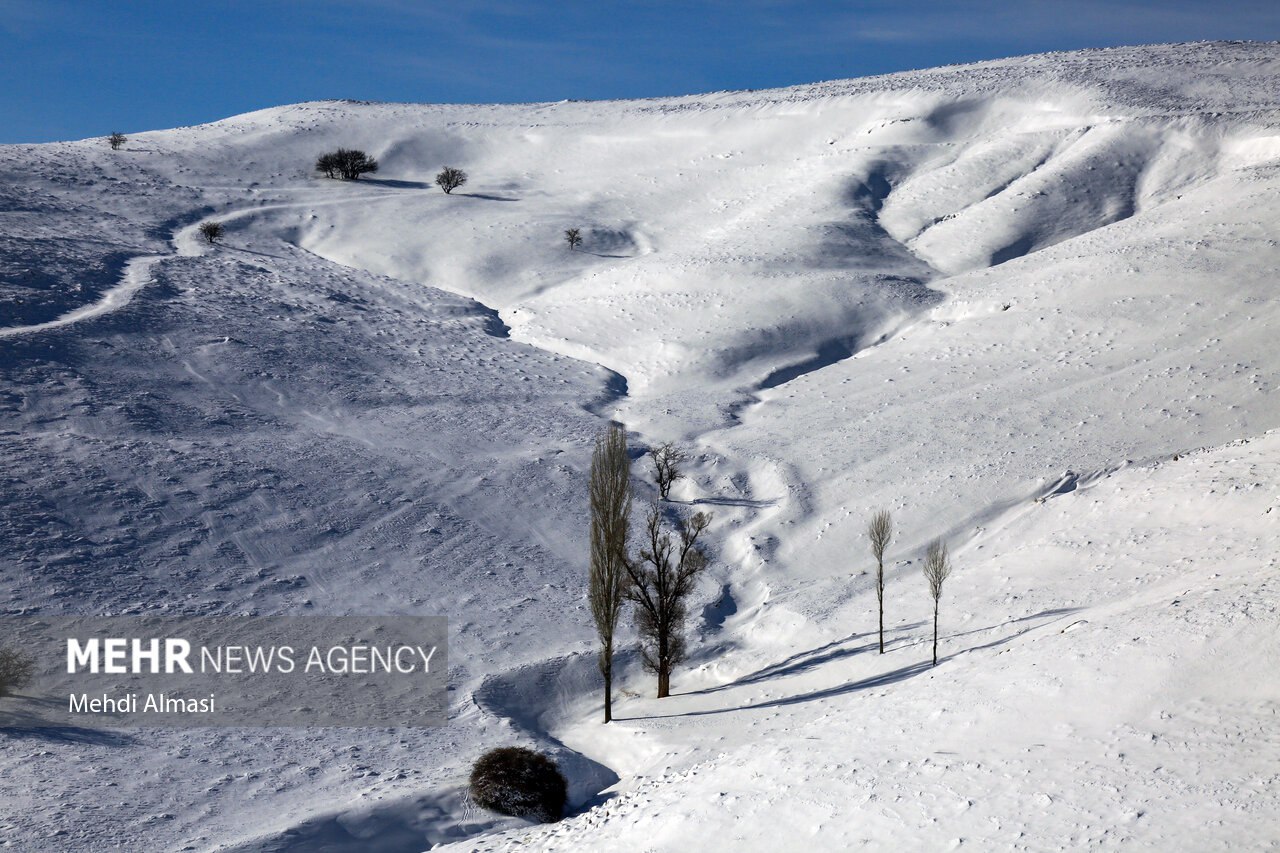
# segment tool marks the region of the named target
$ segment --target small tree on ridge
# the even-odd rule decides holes
[[[564,231],[565,239],[571,251],[576,249],[582,242],[582,239],[579,228],[571,228]]]
[[[106,138],[112,150],[119,150],[127,141],[127,137],[119,132],[113,132]]]

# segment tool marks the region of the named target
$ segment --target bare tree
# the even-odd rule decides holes
[[[879,510],[872,517],[868,524],[867,533],[873,555],[877,562],[876,587],[879,615],[879,653],[884,654],[884,565],[883,560],[884,554],[893,534],[893,525],[890,513],[885,510]]]
[[[941,539],[937,539],[929,544],[923,564],[923,570],[934,604],[933,666],[937,664],[939,602],[942,594],[944,582],[952,572],[952,567],[947,546]]]
[[[698,512],[686,521],[676,523],[676,535],[669,532],[663,523],[661,509],[655,504],[650,510],[645,526],[644,541],[637,559],[625,562],[631,582],[627,597],[634,603],[636,623],[642,640],[642,659],[646,668],[657,675],[657,698],[669,697],[671,670],[686,657],[686,643],[684,634],[688,599],[697,577],[710,562],[697,540],[710,524],[711,516]]]
[[[655,479],[658,486],[661,499],[668,500],[671,488],[675,481],[682,476],[678,465],[686,459],[685,454],[670,441],[660,446],[650,450],[650,455],[653,460]]]
[[[362,150],[341,148],[335,151],[321,155],[317,160],[315,167],[317,171],[324,172],[328,178],[340,177],[344,180],[356,180],[363,174],[378,172],[379,165],[377,161]]]
[[[582,242],[582,238],[580,234],[580,229],[576,228],[571,228],[564,231],[565,240],[568,244],[571,251],[576,249]]]
[[[337,157],[335,153],[331,152],[322,155],[318,158],[315,167],[316,171],[323,172],[328,179],[336,179],[338,176],[338,168]]]
[[[35,671],[35,662],[34,658],[20,651],[5,647],[0,649],[0,697],[9,696],[29,682]]]
[[[591,463],[589,488],[591,517],[590,536],[589,601],[600,644],[599,667],[604,680],[604,723],[612,721],[612,668],[615,633],[620,612],[626,597],[628,577],[626,566],[632,492],[629,457],[624,429],[612,423],[597,437]]]
[[[198,231],[206,240],[208,244],[213,245],[224,235],[224,227],[221,222],[211,221],[207,221],[200,224]]]
[[[463,185],[467,182],[468,176],[463,170],[452,167],[446,167],[440,171],[435,178],[435,182],[447,195],[455,189]]]
[[[114,132],[107,137],[107,140],[112,150],[119,150],[127,141],[127,137],[119,132]]]

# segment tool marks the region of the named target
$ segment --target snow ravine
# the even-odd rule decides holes
[[[0,148],[0,594],[6,614],[406,612],[449,616],[452,717],[442,730],[54,730],[33,725],[26,699],[0,699],[0,841],[20,850],[418,851],[423,850],[832,850],[1269,849],[1280,845],[1280,613],[1280,347],[1280,243],[1280,44],[1205,43],[1054,54],[786,89],[628,102],[447,106],[321,102],[274,108],[202,126],[135,134],[119,152],[99,140]],[[712,511],[714,560],[695,601],[690,657],[660,702],[627,641],[614,725],[601,726],[592,629],[585,604],[586,474],[593,435],[611,418],[626,423],[635,449],[677,440],[693,454],[675,504]],[[485,748],[529,744],[553,753],[571,779],[572,816],[545,828],[479,811],[464,798],[467,767]],[[886,604],[887,654],[876,654],[873,567],[862,530],[876,507],[895,514]],[[918,559],[936,536],[948,538],[957,567],[942,599],[941,663],[927,666],[932,613]],[[377,175],[346,184],[310,172],[317,154],[341,146],[363,148],[382,163]],[[430,183],[442,165],[465,168],[471,182],[447,196]],[[195,228],[209,217],[226,223],[222,245],[204,246]],[[586,238],[575,252],[561,238],[573,226]]]

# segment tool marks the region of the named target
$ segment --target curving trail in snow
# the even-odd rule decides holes
[[[0,338],[14,337],[62,328],[120,310],[128,305],[138,291],[153,281],[152,270],[157,263],[173,257],[196,257],[205,255],[211,248],[198,231],[202,220],[175,227],[169,235],[172,253],[140,255],[127,260],[118,284],[106,290],[97,300],[69,311],[49,321],[21,326],[0,327]],[[292,202],[260,203],[253,206],[229,210],[209,218],[225,223],[240,222],[256,216],[301,209],[311,210],[328,205],[363,205],[388,200],[395,193],[384,191],[337,199],[323,198]],[[191,215],[179,217],[190,221]]]
[[[139,290],[152,281],[151,272],[154,265],[169,256],[163,255],[145,255],[134,258],[127,262],[119,284],[108,290],[95,302],[78,308],[50,321],[24,326],[0,328],[0,339],[57,329],[119,310],[127,305]]]

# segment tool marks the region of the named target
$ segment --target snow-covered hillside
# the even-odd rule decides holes
[[[445,841],[464,849],[647,850],[706,849],[1073,849],[1131,844],[1158,850],[1262,849],[1280,844],[1280,740],[1276,734],[1280,515],[1280,316],[1276,288],[1280,256],[1280,44],[1208,43],[1054,54],[786,89],[643,101],[466,107],[319,102],[262,111],[203,126],[134,134],[119,152],[99,140],[0,148],[0,588],[6,614],[396,612],[448,615],[453,716],[444,730],[54,730],[33,726],[23,700],[0,700],[0,839],[20,849],[417,851]],[[713,513],[714,562],[699,591],[691,656],[663,701],[628,652],[615,724],[600,726],[593,634],[585,604],[586,476],[592,435],[611,417],[626,423],[636,449],[674,439],[694,453],[674,500]],[[574,816],[537,828],[475,810],[462,796],[468,764],[485,748],[510,742],[551,750],[571,778]],[[880,506],[896,518],[885,613],[893,642],[879,656],[865,521]],[[942,662],[928,667],[930,605],[918,559],[936,536],[949,539],[957,568],[942,601]],[[317,155],[340,146],[366,149],[382,168],[359,182],[329,181],[310,171]],[[442,165],[465,168],[471,182],[447,196],[430,183]],[[226,223],[224,244],[206,248],[195,227],[209,217]],[[586,241],[570,252],[561,235],[576,226]]]

